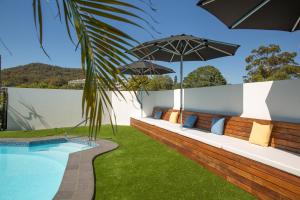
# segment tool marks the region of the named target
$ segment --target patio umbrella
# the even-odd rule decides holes
[[[160,75],[172,73],[175,73],[174,70],[160,65],[145,61],[137,61],[130,64],[119,68],[120,70],[123,74],[134,75]]]
[[[132,75],[162,75],[171,73],[175,73],[176,72],[172,69],[156,64],[146,61],[137,61],[130,64],[119,68],[119,69],[123,74]],[[141,90],[141,98],[140,102],[141,108],[141,117],[143,117],[142,110],[143,112],[143,93]]]
[[[200,0],[197,5],[203,8],[214,15],[231,29],[255,29],[278,30],[288,31],[292,32],[300,29],[300,15],[299,11],[300,7],[300,0],[225,0]]]
[[[132,49],[130,53],[137,57],[141,60],[151,60],[171,62],[180,62],[180,122],[182,126],[182,98],[183,66],[183,61],[206,61],[212,59],[226,56],[230,56],[234,55],[236,51],[239,47],[239,45],[232,44],[201,38],[195,37],[190,35],[186,35],[182,34],[183,35],[169,36],[171,37],[146,42]]]

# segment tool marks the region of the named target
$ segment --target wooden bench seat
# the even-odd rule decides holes
[[[207,144],[207,142],[198,140],[176,133],[175,128],[173,131],[151,124],[151,122],[146,122],[142,120],[131,118],[131,125],[139,129],[154,138],[176,149],[183,154],[199,163],[208,169],[223,177],[232,183],[255,195],[261,199],[300,199],[300,177],[269,165],[232,152],[231,149],[225,149],[213,144]],[[299,152],[299,132],[295,131],[300,128],[300,124],[294,124],[283,122],[272,122],[274,125],[274,130],[272,133],[271,146],[290,151],[291,156]],[[270,123],[270,121],[262,120],[249,119],[238,117],[226,116],[224,135],[245,140],[248,140],[253,121],[257,121],[261,123]],[[196,114],[199,118],[195,127],[209,131],[212,117],[221,117],[221,115],[184,111],[183,116],[183,121],[188,114]],[[164,109],[163,119],[167,121],[169,116],[173,109]],[[155,108],[155,110],[162,108]]]

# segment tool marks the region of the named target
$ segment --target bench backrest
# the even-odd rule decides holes
[[[187,111],[183,111],[183,123],[187,116],[192,114],[198,116],[198,119],[195,125],[196,128],[207,130],[211,130],[211,122],[212,118],[219,117],[224,117],[226,118],[224,130],[225,135],[245,140],[248,140],[250,135],[253,123],[255,121],[262,124],[273,124],[273,128],[270,143],[272,147],[278,148],[290,151],[296,153],[300,154],[300,124],[276,121],[265,120],[246,118],[241,117],[237,116],[227,116],[216,114],[212,114],[199,112]],[[179,110],[169,109],[171,108],[166,108],[154,107],[153,112],[156,110],[160,110],[164,111],[162,118],[164,120],[168,120],[170,116],[171,112],[179,112]],[[178,118],[178,123],[180,123],[180,118]]]

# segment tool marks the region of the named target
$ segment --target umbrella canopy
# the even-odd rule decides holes
[[[180,121],[182,126],[182,102],[183,96],[182,92],[183,74],[183,61],[204,61],[216,58],[227,56],[233,56],[240,45],[231,44],[202,38],[195,37],[191,35],[186,35],[182,34],[182,35],[171,36],[171,37],[146,42],[132,49],[130,53],[137,57],[141,60],[151,60],[172,62],[176,62],[180,61]]]
[[[130,64],[119,68],[120,70],[123,74],[134,75],[161,75],[165,74],[174,73],[176,72],[172,69],[156,64],[146,61],[137,61]]]
[[[137,57],[142,60],[153,60],[171,62],[177,62],[182,60],[185,61],[204,61],[212,59],[226,56],[230,56],[234,55],[239,45],[237,45],[201,38],[195,37],[191,35],[186,35],[181,35],[173,36],[166,38],[146,42],[132,49],[130,52]]]
[[[230,28],[235,29],[256,29],[277,30],[290,31],[292,32],[300,29],[300,15],[299,11],[300,7],[300,0],[225,0],[200,0],[197,5],[203,8],[211,13]]]

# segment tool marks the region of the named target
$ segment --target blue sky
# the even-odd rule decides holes
[[[246,74],[244,58],[250,54],[251,50],[261,45],[275,44],[279,44],[284,51],[296,51],[299,55],[300,45],[300,31],[292,33],[277,31],[243,30],[230,30],[213,16],[200,8],[196,6],[197,0],[183,0],[179,1],[171,0],[151,0],[158,10],[151,15],[160,23],[155,25],[156,29],[162,34],[154,34],[155,38],[159,38],[183,33],[231,43],[241,44],[240,48],[235,56],[216,59],[206,62],[186,62],[184,66],[184,73],[186,74],[200,66],[207,65],[213,65],[219,69],[230,83],[242,83],[242,76]],[[12,57],[0,43],[0,53],[3,57],[3,64],[4,68],[12,67],[33,62],[40,62],[67,67],[80,67],[80,56],[79,52],[75,52],[75,48],[68,38],[66,32],[64,25],[55,17],[56,13],[54,6],[52,4],[53,0],[48,0],[49,5],[45,4],[44,31],[44,38],[45,48],[51,57],[51,61],[44,55],[39,45],[33,22],[32,4],[32,0],[0,0],[0,36],[12,52]],[[128,32],[142,42],[153,39],[150,35],[143,31],[130,26],[122,26],[122,29]],[[172,68],[179,72],[179,63],[159,63]],[[300,64],[300,56],[296,59]],[[129,0],[132,2],[138,2],[135,0]]]

